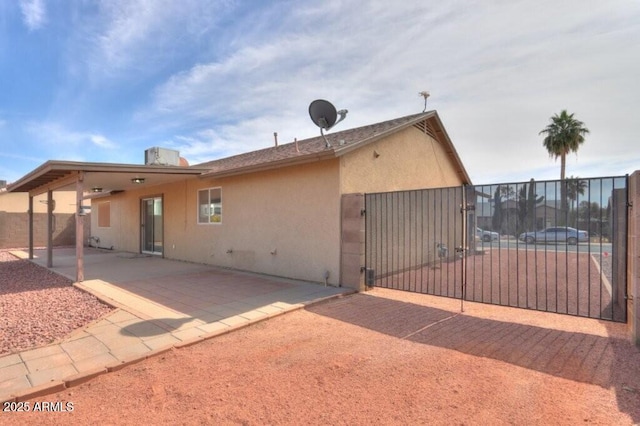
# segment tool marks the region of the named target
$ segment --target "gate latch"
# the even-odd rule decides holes
[[[367,287],[374,287],[375,283],[375,270],[371,268],[365,268],[365,283]]]
[[[460,213],[464,213],[466,211],[475,211],[476,207],[474,203],[466,203],[466,205],[460,205]]]

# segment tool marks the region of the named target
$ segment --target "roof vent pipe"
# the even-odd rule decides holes
[[[274,135],[275,147],[279,146],[278,145],[278,140],[277,138],[278,136],[277,132],[274,132],[273,135]]]

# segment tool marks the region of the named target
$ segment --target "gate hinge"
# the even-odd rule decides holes
[[[460,213],[463,213],[467,211],[475,211],[476,207],[475,204],[471,203],[466,203],[466,205],[460,205]]]
[[[366,212],[366,209],[361,209],[360,214],[362,215],[360,216],[365,216]]]

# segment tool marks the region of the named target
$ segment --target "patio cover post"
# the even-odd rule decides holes
[[[84,213],[82,204],[83,200],[83,183],[84,173],[80,171],[76,183],[76,198],[77,202],[76,221],[76,282],[80,282],[84,281],[83,252],[83,243],[84,237],[83,233],[84,229]]]
[[[34,255],[33,238],[33,196],[29,195],[28,219],[28,245],[29,249],[28,253],[29,255],[29,259],[32,260]]]
[[[53,236],[53,201],[52,190],[48,190],[47,193],[47,267],[50,268],[53,266],[52,252]]]

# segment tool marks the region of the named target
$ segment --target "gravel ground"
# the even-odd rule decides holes
[[[109,312],[112,308],[102,303],[93,296],[73,287],[71,281],[26,260],[20,260],[6,251],[0,251],[0,356],[10,353],[45,345],[60,339],[74,330],[84,326],[90,322]]]
[[[458,300],[376,288],[370,292],[344,297],[296,311],[181,349],[175,349],[63,391],[29,400],[31,412],[0,412],[0,425],[136,424],[269,425],[582,425],[632,425],[640,422],[640,351],[624,338],[625,325],[589,319],[465,302],[465,313],[460,313]],[[36,405],[59,404],[65,412],[35,412]]]

